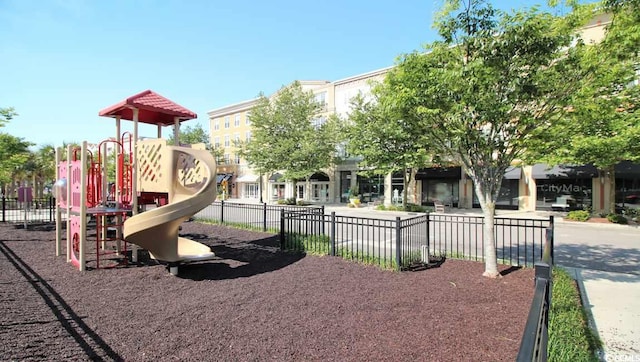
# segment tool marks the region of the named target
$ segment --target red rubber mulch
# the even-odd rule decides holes
[[[533,293],[533,270],[511,270],[501,266],[506,275],[495,280],[482,277],[483,263],[447,259],[440,267],[412,272],[395,272],[358,264],[335,257],[304,256],[279,251],[274,235],[190,222],[184,224],[181,233],[209,245],[221,259],[180,267],[180,277],[171,276],[164,266],[157,264],[141,251],[140,265],[80,272],[55,255],[54,230],[21,230],[8,225],[0,225],[0,360],[107,360],[152,361],[165,360],[224,361],[512,361],[516,357]]]

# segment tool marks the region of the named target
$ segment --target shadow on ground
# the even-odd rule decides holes
[[[302,259],[305,255],[301,253],[282,252],[279,248],[279,241],[277,235],[249,241],[229,240],[222,240],[211,238],[203,234],[181,234],[181,236],[196,240],[210,246],[212,250],[219,259],[207,262],[197,263],[180,266],[179,277],[194,280],[218,280],[248,277],[281,269]]]
[[[622,248],[618,248],[610,244],[606,244],[595,246],[587,246],[580,244],[561,244],[555,246],[554,255],[554,261],[556,265],[570,267],[611,272],[633,274],[640,275],[640,250],[636,249]]]

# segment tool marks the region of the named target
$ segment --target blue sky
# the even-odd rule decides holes
[[[0,107],[14,107],[20,115],[0,130],[41,145],[85,140],[96,143],[115,134],[114,120],[97,116],[100,110],[146,89],[151,89],[198,114],[198,119],[184,124],[201,123],[208,132],[207,110],[253,98],[260,92],[270,93],[294,80],[335,80],[392,65],[397,55],[421,48],[421,44],[435,40],[437,35],[431,27],[434,13],[440,8],[442,1],[424,0],[383,1],[379,0],[329,0],[313,2],[296,0],[248,1],[186,0],[0,0],[0,66],[1,72]],[[540,3],[540,1],[494,1],[495,6],[506,9]],[[141,136],[155,136],[155,128],[141,127]]]

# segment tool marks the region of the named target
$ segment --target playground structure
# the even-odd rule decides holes
[[[198,117],[195,113],[147,89],[99,112],[100,116],[116,118],[116,137],[102,141],[96,147],[90,148],[85,140],[80,147],[67,146],[65,158],[61,149],[56,149],[57,176],[56,189],[56,255],[62,255],[63,235],[62,214],[66,216],[66,260],[83,272],[87,267],[88,234],[89,218],[95,222],[95,267],[115,266],[126,264],[130,261],[137,262],[137,246],[148,250],[151,257],[168,265],[171,273],[176,275],[180,264],[211,259],[215,256],[208,246],[178,236],[180,224],[214,201],[216,197],[216,173],[215,160],[202,144],[187,147],[169,146],[162,136],[162,127],[173,126],[174,140],[178,140],[180,123]],[[157,125],[157,139],[138,139],[138,122]],[[133,133],[121,132],[122,119],[133,121]],[[156,207],[147,211],[148,204]],[[110,179],[108,169],[113,170]]]

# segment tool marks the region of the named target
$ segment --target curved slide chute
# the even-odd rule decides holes
[[[152,258],[160,261],[177,264],[213,259],[215,255],[208,246],[192,240],[178,236],[179,228],[182,223],[215,201],[217,192],[215,160],[207,150],[202,150],[179,147],[168,146],[164,152],[169,158],[170,170],[169,204],[132,216],[125,221],[123,229],[124,238],[128,242],[133,243],[149,251]],[[181,178],[187,179],[187,174],[200,167],[206,168],[200,181],[182,185]],[[185,168],[184,164],[191,165]]]

